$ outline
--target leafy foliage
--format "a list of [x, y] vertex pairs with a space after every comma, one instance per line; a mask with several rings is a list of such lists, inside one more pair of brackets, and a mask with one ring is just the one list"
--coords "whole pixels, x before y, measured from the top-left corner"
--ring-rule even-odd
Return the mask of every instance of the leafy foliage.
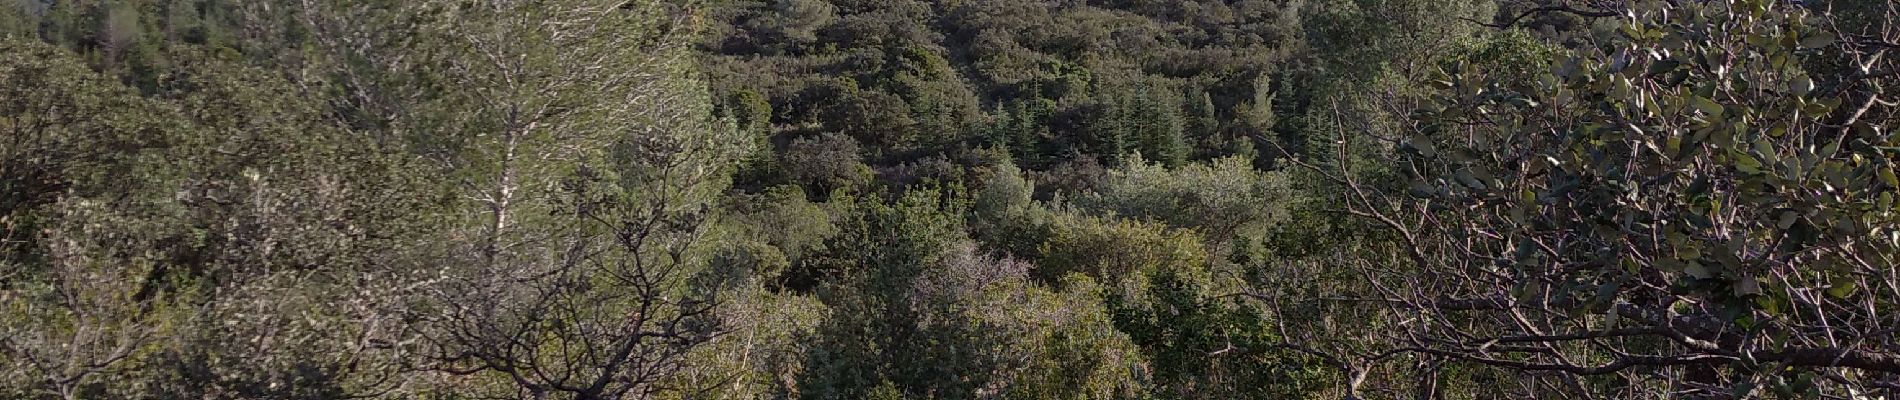
[[517, 1], [61, 0], [0, 3], [0, 397], [181, 399], [494, 398], [599, 400], [737, 398], [897, 399], [1410, 398], [1892, 398], [1900, 361], [1894, 337], [1896, 144], [1892, 134], [1900, 3], [1864, 1], [1286, 0], [1077, 1], [847, 0], [553, 0]]

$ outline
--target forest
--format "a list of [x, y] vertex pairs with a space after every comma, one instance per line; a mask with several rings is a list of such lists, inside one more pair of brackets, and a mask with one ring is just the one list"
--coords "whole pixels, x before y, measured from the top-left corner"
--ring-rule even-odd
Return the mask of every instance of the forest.
[[1900, 2], [1885, 0], [0, 0], [0, 399], [530, 399], [534, 400], [729, 399], [1900, 399], [1900, 89], [1900, 29]]

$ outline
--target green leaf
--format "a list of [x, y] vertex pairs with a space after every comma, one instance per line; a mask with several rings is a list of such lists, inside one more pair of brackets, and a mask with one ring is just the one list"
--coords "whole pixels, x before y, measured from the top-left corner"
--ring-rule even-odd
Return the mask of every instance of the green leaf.
[[1420, 198], [1431, 198], [1436, 196], [1438, 189], [1437, 187], [1429, 182], [1423, 181], [1415, 181], [1411, 186], [1409, 192], [1412, 196]]
[[1455, 172], [1453, 178], [1459, 183], [1476, 190], [1485, 190], [1487, 187], [1485, 183], [1480, 180], [1470, 168], [1463, 168]]
[[1732, 286], [1733, 294], [1739, 297], [1758, 295], [1763, 292], [1756, 278], [1750, 277], [1743, 277]]
[[1814, 83], [1812, 79], [1805, 75], [1801, 75], [1796, 77], [1790, 81], [1789, 86], [1790, 92], [1796, 96], [1804, 96], [1811, 92], [1814, 87]]
[[1745, 173], [1753, 174], [1761, 172], [1762, 163], [1755, 158], [1749, 155], [1737, 152], [1732, 153], [1737, 169]]
[[1425, 157], [1437, 157], [1437, 150], [1435, 146], [1428, 137], [1418, 136], [1410, 138], [1407, 142], [1411, 147]]
[[1812, 49], [1825, 47], [1834, 43], [1835, 37], [1831, 32], [1823, 31], [1818, 31], [1813, 35], [1805, 37], [1799, 42], [1802, 49]]
[[1723, 115], [1724, 109], [1722, 105], [1710, 99], [1703, 97], [1697, 96], [1692, 98], [1691, 105], [1704, 113], [1714, 117], [1719, 117]]
[[1755, 302], [1759, 309], [1771, 316], [1776, 316], [1782, 314], [1783, 300], [1775, 296], [1756, 296]]
[[1823, 157], [1830, 157], [1839, 151], [1841, 145], [1841, 141], [1834, 141], [1821, 149], [1817, 154]]
[[1771, 142], [1765, 138], [1757, 140], [1754, 144], [1754, 149], [1761, 157], [1763, 162], [1767, 164], [1775, 164], [1779, 162], [1779, 157]]
[[1858, 290], [1858, 282], [1850, 278], [1844, 277], [1837, 277], [1831, 280], [1830, 286], [1825, 292], [1830, 296], [1839, 299], [1844, 299], [1853, 295]]
[[1704, 266], [1700, 262], [1690, 261], [1684, 269], [1683, 271], [1688, 275], [1697, 279], [1708, 279], [1714, 275]]
[[1681, 65], [1681, 62], [1673, 59], [1663, 59], [1651, 63], [1647, 69], [1646, 74], [1651, 75], [1657, 75], [1673, 71]]
[[1799, 216], [1794, 211], [1789, 210], [1781, 212], [1776, 223], [1777, 228], [1785, 230], [1791, 228]]
[[1620, 284], [1613, 282], [1601, 285], [1600, 285], [1596, 291], [1594, 300], [1600, 302], [1607, 303], [1614, 302], [1620, 289]]

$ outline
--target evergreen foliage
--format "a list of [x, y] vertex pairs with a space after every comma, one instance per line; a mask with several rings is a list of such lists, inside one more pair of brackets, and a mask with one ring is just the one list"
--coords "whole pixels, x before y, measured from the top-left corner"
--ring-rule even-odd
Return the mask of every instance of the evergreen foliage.
[[1900, 397], [1898, 164], [1899, 2], [1846, 0], [1245, 0], [1001, 1], [955, 0], [19, 0], [0, 3], [0, 399], [773, 399], [1682, 398], [1867, 399]]

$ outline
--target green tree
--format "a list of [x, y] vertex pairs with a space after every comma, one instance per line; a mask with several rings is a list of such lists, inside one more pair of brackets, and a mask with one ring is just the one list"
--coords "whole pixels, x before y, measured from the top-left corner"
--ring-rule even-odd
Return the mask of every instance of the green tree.
[[1131, 131], [1135, 126], [1129, 112], [1129, 96], [1121, 91], [1097, 92], [1085, 102], [1065, 110], [1065, 118], [1070, 120], [1069, 128], [1079, 131], [1076, 146], [1078, 150], [1109, 165], [1119, 165], [1125, 156], [1138, 145], [1137, 139]]
[[890, 204], [875, 200], [859, 202], [858, 210], [841, 222], [841, 232], [826, 246], [828, 251], [811, 262], [806, 272], [811, 281], [820, 282], [818, 297], [831, 307], [831, 313], [819, 327], [818, 343], [808, 350], [805, 362], [807, 373], [799, 382], [798, 395], [807, 398], [830, 399], [863, 398], [879, 390], [881, 384], [900, 390], [933, 388], [926, 380], [956, 378], [916, 373], [926, 366], [913, 360], [922, 351], [917, 314], [906, 297], [913, 280], [930, 268], [963, 234], [957, 214], [939, 209], [939, 194], [917, 190]]
[[1075, 203], [1078, 207], [1104, 214], [1163, 223], [1175, 228], [1196, 230], [1210, 243], [1223, 244], [1238, 236], [1259, 237], [1267, 226], [1284, 217], [1287, 208], [1296, 200], [1283, 173], [1254, 171], [1250, 158], [1228, 157], [1205, 163], [1196, 163], [1172, 169], [1137, 159], [1122, 167], [1110, 170], [1104, 183], [1096, 192], [1078, 197]]
[[470, 200], [460, 229], [450, 232], [440, 256], [449, 262], [444, 281], [432, 287], [424, 309], [432, 313], [430, 369], [488, 379], [494, 384], [453, 387], [455, 393], [492, 393], [539, 398], [557, 396], [585, 399], [649, 397], [673, 388], [659, 384], [684, 367], [685, 356], [721, 331], [715, 311], [717, 297], [733, 282], [705, 268], [709, 208], [748, 141], [726, 121], [713, 118], [711, 97], [686, 57], [689, 30], [681, 23], [692, 16], [666, 2], [566, 1], [473, 5], [448, 2], [415, 4], [425, 10], [451, 10], [428, 32], [441, 80], [457, 89], [424, 106], [429, 118], [417, 120], [418, 147], [444, 167], [449, 184]]
[[1070, 273], [1080, 273], [1111, 287], [1132, 293], [1145, 290], [1149, 276], [1163, 271], [1192, 279], [1207, 279], [1205, 247], [1190, 231], [1171, 229], [1160, 224], [1060, 213], [1052, 218], [1048, 239], [1041, 244], [1035, 276], [1053, 284]]
[[1220, 137], [1223, 126], [1218, 115], [1218, 111], [1211, 95], [1197, 85], [1190, 85], [1183, 99], [1184, 124], [1183, 131], [1187, 142], [1191, 144], [1196, 154], [1204, 157], [1222, 153], [1229, 148], [1224, 137]]
[[1186, 161], [1190, 148], [1185, 137], [1185, 127], [1179, 106], [1181, 100], [1173, 95], [1174, 91], [1161, 84], [1149, 84], [1138, 87], [1130, 100], [1126, 110], [1137, 144], [1137, 148], [1144, 158], [1153, 160], [1169, 167], [1180, 166]]
[[[1352, 179], [1346, 171], [1329, 172], [1346, 186], [1348, 209], [1396, 235], [1390, 255], [1407, 260], [1402, 275], [1368, 276], [1396, 318], [1433, 315], [1398, 331], [1390, 341], [1419, 356], [1513, 371], [1554, 371], [1560, 379], [1531, 379], [1521, 390], [1623, 397], [1712, 389], [1746, 397], [1772, 393], [1791, 398], [1862, 393], [1877, 385], [1868, 378], [1900, 371], [1891, 343], [1839, 340], [1876, 334], [1891, 303], [1890, 259], [1899, 254], [1889, 236], [1899, 224], [1890, 210], [1896, 187], [1883, 116], [1849, 102], [1847, 88], [1868, 76], [1814, 74], [1802, 60], [1837, 57], [1872, 64], [1868, 44], [1840, 40], [1821, 16], [1787, 3], [1740, 0], [1703, 3], [1644, 2], [1619, 22], [1620, 40], [1604, 50], [1572, 50], [1533, 82], [1509, 82], [1514, 73], [1464, 64], [1443, 81], [1442, 98], [1420, 109], [1419, 127], [1405, 142], [1400, 168], [1412, 183], [1406, 196]], [[1674, 384], [1657, 383], [1648, 376], [1670, 376]]]
[[827, 197], [836, 192], [851, 192], [867, 184], [872, 174], [871, 168], [863, 163], [858, 141], [849, 136], [836, 133], [829, 133], [821, 135], [794, 140], [780, 156], [785, 177], [792, 182], [806, 187], [810, 193], [819, 197]]
[[[404, 299], [391, 291], [410, 269], [396, 239], [421, 231], [429, 197], [396, 155], [329, 127], [311, 102], [272, 98], [296, 90], [270, 73], [185, 52], [177, 56], [194, 62], [176, 72], [162, 99], [147, 99], [80, 66], [61, 50], [9, 42], [18, 57], [4, 61], [6, 72], [28, 72], [32, 77], [8, 76], [7, 83], [57, 82], [63, 90], [22, 93], [4, 119], [25, 122], [7, 129], [24, 129], [5, 165], [34, 180], [15, 187], [23, 196], [6, 218], [10, 230], [36, 225], [8, 251], [4, 275], [24, 278], [6, 296], [32, 329], [9, 332], [7, 362], [34, 363], [48, 392], [70, 397], [330, 397], [382, 391], [387, 382], [370, 376], [395, 373], [406, 350], [362, 347], [362, 341], [402, 342], [405, 328], [388, 308]], [[47, 340], [63, 337], [71, 349], [93, 349], [56, 357], [23, 348], [60, 348]], [[40, 192], [49, 183], [63, 188], [55, 193]], [[19, 385], [29, 391], [43, 383]]]
[[140, 296], [166, 258], [160, 241], [180, 233], [162, 202], [139, 201], [110, 202], [116, 192], [151, 194], [174, 183], [177, 176], [155, 168], [183, 126], [174, 109], [140, 98], [130, 90], [88, 69], [72, 54], [45, 44], [0, 38], [0, 88], [9, 100], [0, 109], [0, 131], [10, 138], [0, 150], [0, 223], [6, 243], [0, 254], [0, 276], [8, 283], [0, 288], [0, 356], [0, 394], [24, 398], [46, 397], [71, 399], [108, 395], [110, 376], [147, 353], [164, 333], [156, 322], [172, 316], [162, 307], [172, 296]]

